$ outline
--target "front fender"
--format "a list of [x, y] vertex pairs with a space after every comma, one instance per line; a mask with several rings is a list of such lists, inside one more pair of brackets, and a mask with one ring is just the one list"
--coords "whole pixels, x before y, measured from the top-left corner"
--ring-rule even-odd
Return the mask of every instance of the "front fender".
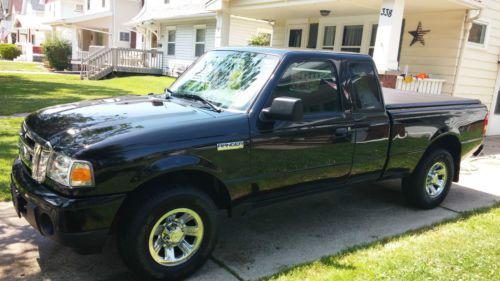
[[216, 165], [209, 161], [198, 156], [190, 155], [177, 155], [173, 156], [169, 156], [165, 158], [156, 160], [137, 172], [132, 181], [138, 186], [143, 184], [153, 179], [168, 173], [179, 171], [192, 170], [207, 173], [218, 179], [220, 178], [221, 170]]

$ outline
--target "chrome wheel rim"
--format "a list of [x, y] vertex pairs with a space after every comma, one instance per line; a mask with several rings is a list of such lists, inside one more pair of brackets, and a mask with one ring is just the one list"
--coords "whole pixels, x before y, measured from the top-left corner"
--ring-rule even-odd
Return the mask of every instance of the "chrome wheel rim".
[[443, 162], [437, 162], [431, 166], [427, 175], [426, 182], [426, 191], [428, 195], [432, 198], [434, 198], [440, 195], [446, 187], [448, 174], [446, 164]]
[[199, 215], [193, 210], [186, 208], [177, 208], [166, 213], [156, 222], [151, 231], [148, 242], [150, 255], [158, 263], [165, 266], [174, 266], [185, 262], [196, 253], [200, 246], [203, 238], [203, 223]]

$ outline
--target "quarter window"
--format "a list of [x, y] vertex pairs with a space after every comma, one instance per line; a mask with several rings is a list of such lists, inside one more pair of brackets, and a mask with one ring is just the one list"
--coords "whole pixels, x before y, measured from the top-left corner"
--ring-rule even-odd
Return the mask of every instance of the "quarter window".
[[301, 99], [304, 107], [304, 113], [336, 112], [340, 110], [341, 106], [336, 73], [334, 67], [330, 62], [322, 61], [293, 62], [288, 68], [273, 91], [273, 98], [286, 96]]
[[361, 62], [357, 63], [351, 63], [350, 67], [352, 94], [354, 105], [356, 110], [378, 110], [383, 109], [380, 91], [376, 73], [372, 64], [365, 62]]
[[196, 35], [195, 36], [195, 57], [198, 57], [204, 54], [205, 50], [205, 43], [206, 29], [204, 28], [196, 28], [195, 31]]
[[344, 30], [341, 51], [361, 53], [361, 48], [363, 29], [363, 25], [347, 25], [349, 26], [344, 26]]
[[167, 55], [175, 55], [176, 39], [176, 31], [175, 29], [173, 30], [168, 30], [168, 38], [167, 51]]

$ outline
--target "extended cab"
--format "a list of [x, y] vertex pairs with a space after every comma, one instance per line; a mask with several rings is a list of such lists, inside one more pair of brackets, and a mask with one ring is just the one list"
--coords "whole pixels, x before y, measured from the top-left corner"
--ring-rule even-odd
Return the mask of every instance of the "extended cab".
[[402, 192], [413, 206], [432, 209], [444, 200], [453, 181], [458, 181], [461, 159], [481, 149], [487, 110], [479, 101], [445, 96], [420, 95], [381, 88], [373, 61], [365, 55], [315, 51], [284, 50], [263, 48], [224, 48], [208, 52], [195, 63], [163, 94], [144, 96], [131, 96], [79, 102], [42, 109], [26, 117], [20, 132], [20, 153], [13, 166], [11, 187], [15, 208], [43, 235], [83, 252], [100, 248], [110, 234], [116, 234], [120, 254], [129, 267], [145, 276], [160, 279], [174, 279], [186, 276], [202, 265], [214, 247], [217, 234], [217, 210], [226, 210], [229, 215], [286, 198], [332, 189], [354, 183], [375, 181], [390, 178], [402, 178]]

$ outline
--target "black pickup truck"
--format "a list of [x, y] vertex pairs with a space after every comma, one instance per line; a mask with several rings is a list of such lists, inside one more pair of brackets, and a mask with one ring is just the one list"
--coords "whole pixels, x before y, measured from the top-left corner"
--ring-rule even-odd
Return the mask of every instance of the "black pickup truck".
[[200, 58], [162, 95], [131, 96], [79, 102], [42, 109], [27, 116], [20, 131], [19, 156], [13, 164], [11, 190], [16, 211], [43, 235], [84, 253], [99, 250], [110, 235], [115, 235], [120, 254], [129, 267], [146, 278], [175, 279], [185, 277], [203, 264], [214, 247], [217, 235], [217, 211], [223, 210], [232, 215], [284, 199], [332, 189], [350, 184], [402, 177], [402, 193], [412, 205], [421, 208], [434, 208], [444, 200], [453, 181], [458, 181], [461, 159], [479, 150], [482, 144], [487, 114], [486, 107], [476, 100], [398, 92], [381, 88], [373, 61], [368, 55], [249, 47], [245, 48], [224, 48], [208, 52]]

